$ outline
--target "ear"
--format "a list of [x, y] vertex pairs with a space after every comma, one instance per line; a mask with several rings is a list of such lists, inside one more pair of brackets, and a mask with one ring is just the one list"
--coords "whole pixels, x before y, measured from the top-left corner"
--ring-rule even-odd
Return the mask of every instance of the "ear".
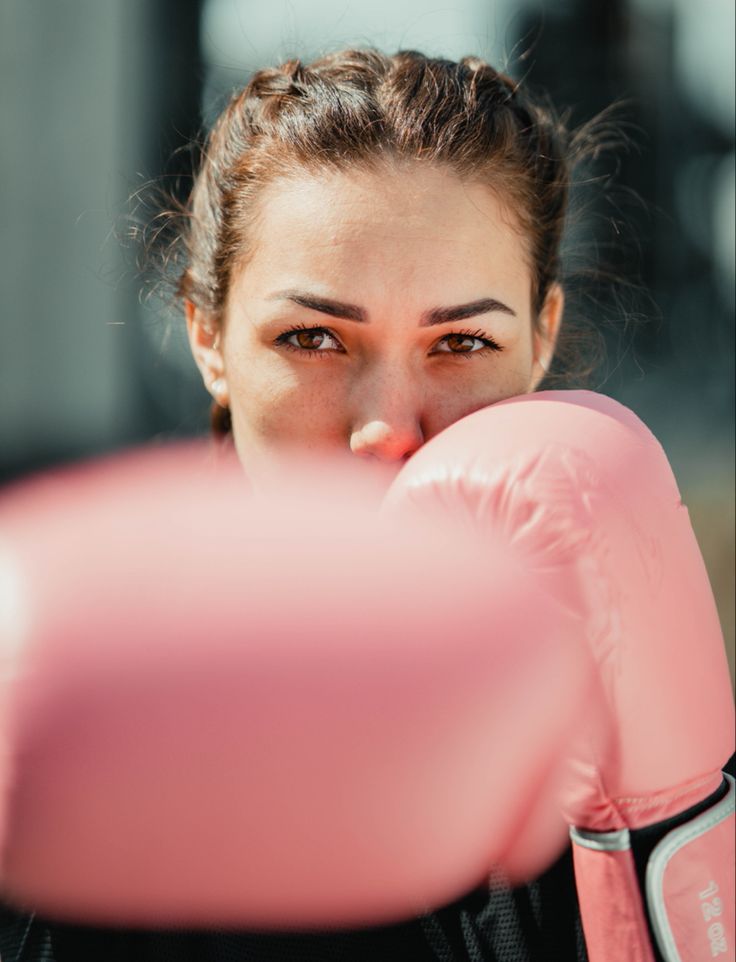
[[547, 374], [551, 365], [564, 311], [564, 292], [560, 284], [554, 283], [550, 288], [547, 294], [539, 317], [539, 321], [533, 335], [533, 343], [534, 355], [530, 391], [534, 391]]
[[229, 403], [229, 395], [221, 346], [221, 329], [213, 325], [206, 316], [191, 301], [186, 300], [185, 307], [187, 331], [191, 352], [202, 377], [205, 387], [221, 407], [227, 407]]

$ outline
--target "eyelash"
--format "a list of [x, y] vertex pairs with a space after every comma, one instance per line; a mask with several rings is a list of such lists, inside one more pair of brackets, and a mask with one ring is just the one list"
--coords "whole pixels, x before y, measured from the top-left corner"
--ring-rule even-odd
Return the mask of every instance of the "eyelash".
[[[296, 347], [287, 340], [293, 335], [300, 332], [319, 333], [324, 333], [339, 342], [338, 338], [327, 328], [321, 327], [311, 327], [299, 324], [279, 335], [273, 343], [304, 356], [318, 356], [325, 357], [337, 352], [330, 350], [307, 349]], [[497, 353], [503, 351], [503, 347], [479, 330], [456, 330], [445, 335], [440, 340], [452, 336], [474, 338], [482, 342], [484, 347], [476, 351], [468, 352], [440, 352], [447, 356], [461, 358], [468, 360], [479, 355], [483, 355], [490, 351]]]

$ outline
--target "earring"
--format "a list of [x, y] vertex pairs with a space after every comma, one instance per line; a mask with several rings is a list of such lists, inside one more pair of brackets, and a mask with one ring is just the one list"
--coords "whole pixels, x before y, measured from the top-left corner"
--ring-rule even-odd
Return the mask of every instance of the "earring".
[[212, 381], [209, 387], [210, 392], [217, 403], [222, 407], [227, 407], [228, 402], [225, 378], [219, 377]]

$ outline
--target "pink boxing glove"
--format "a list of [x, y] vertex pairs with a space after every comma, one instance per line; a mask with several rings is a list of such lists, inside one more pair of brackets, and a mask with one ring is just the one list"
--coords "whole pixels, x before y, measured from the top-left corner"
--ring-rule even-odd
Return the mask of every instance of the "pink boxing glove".
[[458, 421], [418, 451], [399, 474], [386, 500], [386, 511], [428, 519], [453, 517], [461, 526], [484, 531], [490, 549], [500, 540], [521, 552], [536, 580], [534, 603], [550, 595], [587, 611], [581, 627], [599, 669], [600, 703], [608, 718], [607, 734], [596, 715], [583, 728], [572, 755], [563, 808], [570, 823], [578, 893], [590, 962], [640, 962], [734, 958], [734, 784], [721, 770], [733, 750], [733, 702], [721, 631], [707, 574], [667, 459], [655, 438], [633, 413], [605, 396], [582, 392], [542, 392], [498, 403]]
[[374, 489], [340, 464], [300, 464], [295, 477], [282, 478], [268, 495], [249, 496], [238, 464], [212, 464], [197, 446], [115, 459], [18, 486], [0, 502], [0, 895], [8, 902], [61, 920], [112, 925], [306, 929], [376, 924], [418, 915], [472, 889], [504, 855], [528, 806], [544, 811], [554, 804], [549, 788], [579, 722], [594, 673], [585, 647], [575, 643], [580, 613], [539, 597], [535, 579], [509, 543], [490, 547], [437, 522], [430, 531], [377, 514]]

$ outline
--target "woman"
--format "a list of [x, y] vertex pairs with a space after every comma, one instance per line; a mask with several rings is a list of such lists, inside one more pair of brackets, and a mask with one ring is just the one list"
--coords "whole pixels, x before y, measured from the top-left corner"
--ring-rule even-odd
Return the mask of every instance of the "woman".
[[[475, 57], [452, 63], [404, 51], [392, 57], [370, 50], [335, 53], [307, 66], [297, 61], [257, 72], [219, 117], [205, 148], [181, 234], [186, 261], [178, 282], [193, 356], [213, 401], [213, 428], [218, 437], [231, 439], [253, 485], [264, 485], [284, 454], [298, 448], [362, 458], [367, 470], [392, 474], [425, 442], [465, 415], [503, 399], [534, 391], [548, 372], [555, 352], [563, 363], [567, 353], [560, 251], [573, 163], [586, 137], [571, 137], [549, 111], [532, 103], [518, 85]], [[294, 959], [457, 960], [586, 959], [568, 853], [536, 882], [514, 890], [478, 891], [422, 919], [372, 930], [325, 935], [269, 935], [100, 931], [17, 920], [13, 935], [17, 959]]]
[[469, 412], [507, 397], [535, 390], [549, 367], [560, 329], [565, 297], [559, 282], [561, 242], [570, 174], [565, 135], [549, 114], [528, 104], [512, 82], [478, 60], [431, 61], [413, 52], [386, 58], [373, 50], [331, 55], [307, 68], [297, 62], [257, 73], [219, 118], [211, 135], [191, 198], [191, 216], [185, 232], [187, 263], [179, 282], [193, 355], [215, 403], [215, 431], [230, 431], [248, 475], [255, 478], [284, 446], [327, 447], [397, 466], [430, 437]]

